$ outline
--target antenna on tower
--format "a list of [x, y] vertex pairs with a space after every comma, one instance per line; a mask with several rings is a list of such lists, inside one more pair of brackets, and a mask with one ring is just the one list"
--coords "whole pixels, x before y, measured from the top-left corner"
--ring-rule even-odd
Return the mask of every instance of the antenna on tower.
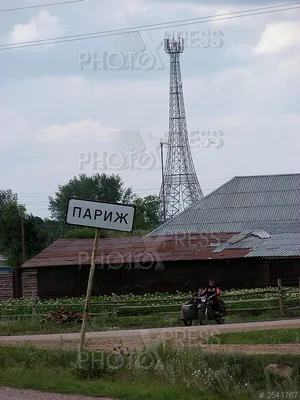
[[180, 65], [180, 55], [184, 50], [184, 42], [183, 38], [166, 38], [164, 42], [165, 51], [170, 57], [170, 83], [169, 106], [169, 130], [167, 144], [167, 153], [165, 166], [162, 170], [162, 184], [160, 192], [160, 197], [162, 201], [164, 220], [168, 220], [203, 197], [203, 193], [200, 186], [195, 170], [189, 143], [185, 111]]

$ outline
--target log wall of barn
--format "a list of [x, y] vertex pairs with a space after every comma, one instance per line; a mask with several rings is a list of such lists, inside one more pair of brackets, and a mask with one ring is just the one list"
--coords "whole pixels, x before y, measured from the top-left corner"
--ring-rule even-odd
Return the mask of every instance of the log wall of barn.
[[2, 273], [4, 274], [0, 274], [0, 301], [5, 301], [13, 298], [14, 296], [14, 287], [13, 274], [11, 273]]
[[[122, 268], [106, 269], [100, 266], [96, 267], [93, 289], [93, 295], [105, 295], [128, 293], [139, 294], [160, 292], [193, 291], [205, 286], [209, 279], [214, 279], [224, 290], [232, 288], [245, 288], [262, 287], [264, 283], [264, 268], [261, 260], [239, 259], [237, 260], [219, 260], [176, 262], [165, 263], [163, 268], [127, 269]], [[38, 269], [37, 277], [38, 285], [38, 297], [43, 298], [52, 298], [70, 296], [78, 297], [86, 294], [89, 271], [89, 267], [68, 266], [66, 267], [42, 267]]]
[[276, 283], [278, 278], [281, 278], [284, 284], [288, 285], [291, 284], [294, 286], [299, 284], [300, 270], [300, 258], [285, 258], [287, 259], [281, 258], [283, 259], [269, 259], [268, 262], [270, 270], [270, 281], [274, 284]]
[[35, 293], [36, 295], [37, 291], [37, 270], [35, 269], [23, 269], [22, 272], [22, 297], [27, 298], [32, 298], [32, 294]]

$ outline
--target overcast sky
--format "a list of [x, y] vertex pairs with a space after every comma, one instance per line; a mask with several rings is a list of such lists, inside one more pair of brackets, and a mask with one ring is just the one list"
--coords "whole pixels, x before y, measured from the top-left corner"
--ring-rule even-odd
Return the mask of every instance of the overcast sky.
[[[126, 186], [132, 186], [134, 191], [141, 196], [159, 192], [161, 181], [160, 161], [157, 147], [168, 129], [169, 58], [161, 45], [170, 28], [159, 29], [42, 46], [5, 50], [0, 47], [0, 114], [1, 136], [0, 146], [1, 188], [11, 188], [27, 206], [28, 211], [43, 217], [48, 216], [48, 196], [53, 195], [59, 184], [64, 184], [78, 173], [120, 173]], [[300, 122], [300, 8], [288, 11], [188, 25], [171, 29], [184, 31], [186, 47], [181, 59], [181, 66], [188, 127], [196, 171], [205, 195], [234, 176], [299, 172]], [[78, 3], [8, 12], [0, 12], [0, 43], [5, 44], [132, 27], [137, 26], [220, 14], [273, 5], [274, 1], [261, 1], [132, 0], [86, 0]], [[1, 0], [0, 10], [14, 7], [50, 3], [55, 0]], [[211, 144], [208, 131], [217, 133]], [[129, 161], [122, 155], [125, 151], [131, 153]], [[129, 62], [124, 58], [129, 54]]]

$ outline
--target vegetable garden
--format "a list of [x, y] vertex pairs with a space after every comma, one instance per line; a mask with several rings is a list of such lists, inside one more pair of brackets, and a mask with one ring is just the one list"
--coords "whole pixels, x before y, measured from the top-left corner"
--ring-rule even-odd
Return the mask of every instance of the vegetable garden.
[[[175, 294], [163, 293], [147, 294], [140, 296], [130, 294], [117, 296], [117, 295], [92, 297], [90, 307], [90, 316], [98, 316], [102, 315], [118, 317], [138, 317], [161, 314], [179, 314], [180, 308], [188, 299], [192, 297], [192, 293], [182, 293], [178, 292]], [[290, 311], [300, 312], [300, 290], [292, 287], [282, 287], [279, 279], [277, 288], [272, 287], [263, 289], [233, 290], [227, 291], [222, 294], [222, 298], [225, 302], [229, 314], [249, 314], [258, 315], [268, 311], [273, 311], [283, 316]], [[63, 307], [77, 313], [82, 312], [84, 304], [85, 298], [61, 298], [53, 300], [23, 299], [13, 299], [0, 304], [0, 320], [4, 317], [15, 319], [30, 317], [33, 315], [40, 316]]]

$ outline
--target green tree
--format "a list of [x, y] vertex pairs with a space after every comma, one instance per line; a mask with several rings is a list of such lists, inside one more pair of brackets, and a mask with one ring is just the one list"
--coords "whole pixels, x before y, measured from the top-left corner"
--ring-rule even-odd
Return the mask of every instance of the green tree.
[[48, 238], [47, 239], [47, 244], [49, 245], [59, 239], [64, 237], [66, 231], [69, 231], [71, 228], [67, 225], [66, 225], [64, 221], [58, 221], [51, 219], [46, 218], [47, 219], [44, 219], [45, 230], [46, 228]]
[[[5, 196], [5, 200], [0, 202], [0, 253], [4, 255], [7, 259], [9, 264], [13, 266], [22, 264], [23, 260], [22, 233], [22, 225], [24, 229], [25, 255], [26, 259], [31, 258], [45, 248], [46, 245], [47, 233], [37, 222], [36, 217], [27, 214], [25, 206], [17, 203], [17, 195], [10, 196], [11, 192], [9, 196]], [[10, 191], [6, 191], [7, 194]]]
[[136, 212], [134, 226], [134, 230], [143, 230], [149, 232], [154, 229], [159, 225], [159, 221], [160, 207], [161, 202], [158, 196], [154, 195], [149, 195], [143, 198], [136, 198], [133, 203], [136, 207]]
[[[65, 237], [65, 238], [72, 239], [81, 239], [94, 238], [95, 234], [95, 228], [83, 227], [82, 228], [76, 229], [72, 229], [66, 232]], [[107, 237], [103, 231], [101, 229], [100, 234], [100, 238], [102, 238]]]
[[25, 256], [27, 260], [33, 257], [37, 254], [41, 252], [47, 246], [47, 242], [48, 236], [46, 228], [41, 224], [40, 220], [43, 221], [38, 217], [31, 215], [26, 214], [24, 221], [24, 228], [25, 250]]
[[120, 202], [128, 204], [132, 202], [133, 198], [132, 188], [124, 189], [120, 175], [108, 175], [104, 173], [100, 175], [98, 173], [90, 177], [85, 174], [81, 174], [77, 177], [72, 178], [67, 184], [59, 186], [58, 190], [55, 194], [55, 197], [49, 197], [49, 209], [51, 212], [52, 219], [63, 223], [65, 220], [68, 202], [69, 198], [81, 198], [86, 200], [90, 200], [102, 202]]
[[14, 202], [17, 202], [18, 200], [17, 194], [14, 194], [12, 190], [11, 189], [8, 189], [4, 190], [0, 190], [0, 205], [2, 204], [6, 204]]

